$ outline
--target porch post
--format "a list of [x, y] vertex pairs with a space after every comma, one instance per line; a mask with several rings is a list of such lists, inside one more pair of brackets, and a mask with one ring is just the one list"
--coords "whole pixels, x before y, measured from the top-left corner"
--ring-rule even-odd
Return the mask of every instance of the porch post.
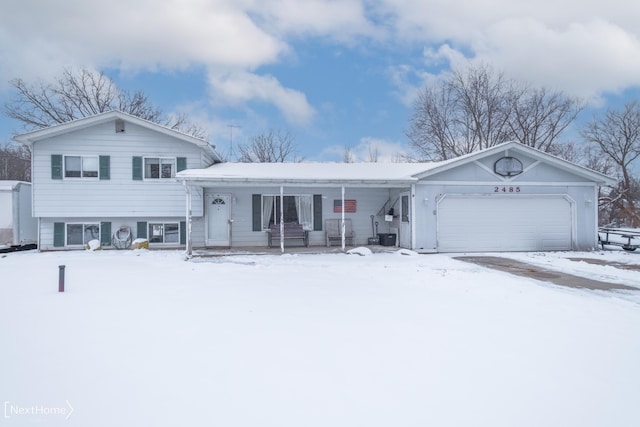
[[416, 246], [416, 231], [415, 227], [416, 209], [416, 202], [415, 193], [416, 185], [411, 183], [410, 200], [410, 225], [411, 245], [410, 249], [413, 250]]
[[284, 197], [284, 192], [282, 184], [280, 187], [280, 241], [281, 253], [284, 253]]
[[186, 257], [191, 259], [192, 255], [192, 207], [191, 209], [192, 202], [192, 198], [191, 189], [186, 183], [186, 181], [182, 181], [186, 191]]
[[345, 225], [345, 188], [343, 185], [341, 188], [341, 242], [342, 250], [344, 251], [346, 246], [345, 243], [345, 232], [346, 234]]

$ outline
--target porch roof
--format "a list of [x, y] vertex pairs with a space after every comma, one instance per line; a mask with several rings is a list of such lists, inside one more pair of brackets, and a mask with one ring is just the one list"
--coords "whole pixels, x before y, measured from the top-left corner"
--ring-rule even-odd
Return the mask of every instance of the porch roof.
[[178, 180], [198, 185], [205, 185], [209, 183], [218, 183], [254, 185], [284, 184], [291, 185], [388, 185], [392, 186], [409, 185], [418, 181], [416, 175], [435, 167], [436, 163], [322, 163], [304, 162], [302, 163], [221, 163], [213, 165], [205, 169], [192, 169], [179, 172], [176, 176]]

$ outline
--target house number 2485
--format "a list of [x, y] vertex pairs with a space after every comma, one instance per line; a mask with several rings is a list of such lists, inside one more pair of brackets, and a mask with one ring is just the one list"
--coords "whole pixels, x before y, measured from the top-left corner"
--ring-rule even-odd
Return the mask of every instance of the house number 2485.
[[494, 188], [494, 193], [501, 193], [499, 192], [506, 193], [519, 193], [521, 190], [519, 186], [513, 187], [501, 187], [497, 186], [495, 187]]

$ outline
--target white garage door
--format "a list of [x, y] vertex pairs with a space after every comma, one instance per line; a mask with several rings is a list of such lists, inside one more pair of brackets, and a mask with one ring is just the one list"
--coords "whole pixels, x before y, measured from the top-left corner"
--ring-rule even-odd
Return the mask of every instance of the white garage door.
[[438, 225], [438, 251], [443, 252], [516, 251], [557, 250], [571, 250], [573, 222], [571, 203], [563, 196], [488, 196], [448, 195], [439, 202], [437, 215]]

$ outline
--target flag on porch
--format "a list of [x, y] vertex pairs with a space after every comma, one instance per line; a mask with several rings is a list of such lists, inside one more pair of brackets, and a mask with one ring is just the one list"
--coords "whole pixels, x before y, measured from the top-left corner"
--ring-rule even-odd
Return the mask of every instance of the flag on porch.
[[[345, 199], [344, 202], [344, 212], [347, 213], [355, 213], [356, 211], [356, 200], [354, 199]], [[337, 199], [334, 199], [333, 212], [336, 213], [342, 213], [342, 209], [341, 200]]]

